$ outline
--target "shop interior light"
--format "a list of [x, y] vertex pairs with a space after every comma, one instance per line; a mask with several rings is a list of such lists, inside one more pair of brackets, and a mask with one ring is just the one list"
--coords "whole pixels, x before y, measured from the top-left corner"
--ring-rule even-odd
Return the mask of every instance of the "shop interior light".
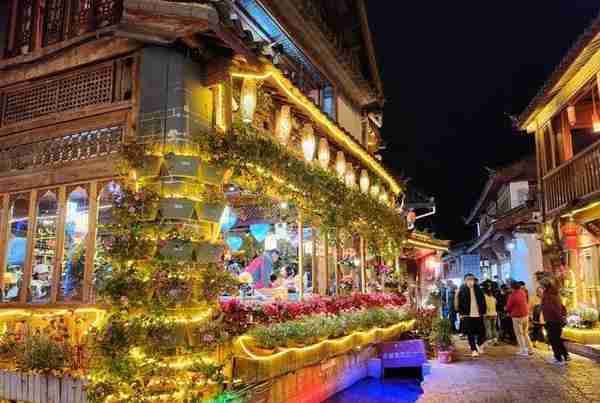
[[592, 129], [594, 133], [596, 133], [600, 132], [600, 119], [597, 112], [596, 103], [595, 91], [592, 89], [592, 99], [593, 103], [592, 120]]
[[330, 160], [330, 151], [328, 142], [326, 138], [322, 138], [319, 140], [318, 153], [318, 158], [319, 164], [324, 170], [328, 169]]
[[316, 140], [313, 127], [311, 124], [308, 123], [303, 126], [302, 131], [302, 147], [304, 158], [307, 162], [311, 162], [314, 158], [315, 153], [316, 149]]
[[571, 126], [574, 126], [576, 123], [576, 110], [574, 105], [571, 105], [567, 107], [567, 113], [568, 121]]

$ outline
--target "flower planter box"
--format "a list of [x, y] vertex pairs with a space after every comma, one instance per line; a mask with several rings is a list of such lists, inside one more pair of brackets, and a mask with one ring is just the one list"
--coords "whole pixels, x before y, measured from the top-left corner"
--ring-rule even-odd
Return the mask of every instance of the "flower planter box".
[[224, 181], [227, 171], [227, 169], [223, 167], [218, 167], [214, 165], [205, 162], [201, 162], [199, 168], [199, 177], [200, 181], [211, 185], [218, 186], [222, 185]]
[[223, 245], [207, 243], [199, 243], [195, 245], [195, 253], [198, 263], [204, 264], [216, 262], [223, 253], [224, 249]]
[[195, 217], [195, 202], [189, 199], [183, 198], [162, 198], [160, 201], [160, 214], [163, 219], [186, 220], [191, 219]]
[[86, 395], [84, 388], [85, 384], [84, 380], [67, 376], [60, 377], [30, 373], [24, 373], [9, 371], [0, 371], [0, 400], [4, 400], [25, 401], [33, 403], [83, 403], [87, 402]]
[[191, 242], [176, 240], [170, 240], [162, 247], [161, 247], [159, 251], [160, 255], [166, 258], [170, 258], [180, 260], [192, 260], [195, 254], [195, 245]]
[[196, 207], [197, 213], [197, 218], [202, 221], [205, 221], [213, 223], [219, 223], [221, 217], [225, 208], [225, 204], [221, 203], [198, 203]]
[[137, 175], [139, 179], [158, 176], [160, 173], [162, 162], [161, 157], [157, 156], [148, 155], [144, 156], [143, 163], [141, 167], [136, 170]]
[[177, 197], [192, 197], [200, 195], [205, 190], [202, 184], [195, 182], [183, 181], [177, 180], [175, 181], [162, 181], [162, 190], [161, 194], [166, 197], [176, 198]]
[[195, 179], [198, 178], [200, 161], [198, 157], [177, 155], [165, 155], [164, 169], [161, 175], [164, 176], [186, 177]]

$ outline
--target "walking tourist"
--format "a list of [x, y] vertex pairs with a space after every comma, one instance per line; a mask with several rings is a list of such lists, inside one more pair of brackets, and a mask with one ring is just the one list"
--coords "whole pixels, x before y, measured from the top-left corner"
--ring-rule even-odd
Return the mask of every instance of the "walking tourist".
[[486, 334], [486, 340], [495, 344], [499, 343], [498, 342], [498, 338], [497, 321], [498, 317], [497, 312], [497, 301], [493, 294], [493, 291], [491, 287], [485, 289], [485, 295], [486, 311], [484, 319], [484, 322]]
[[536, 290], [536, 294], [531, 298], [530, 303], [530, 309], [532, 324], [532, 328], [530, 337], [535, 348], [537, 342], [545, 342], [543, 330], [545, 322], [544, 321], [544, 316], [542, 310], [542, 299], [544, 288], [539, 286]]
[[527, 356], [534, 353], [532, 351], [533, 347], [529, 335], [528, 327], [529, 321], [528, 322], [529, 312], [527, 298], [520, 284], [515, 281], [512, 285], [512, 292], [508, 298], [506, 309], [512, 319], [513, 327], [520, 350], [518, 354], [523, 356]]
[[560, 299], [557, 288], [551, 283], [547, 283], [544, 288], [542, 300], [542, 309], [545, 320], [545, 325], [549, 341], [553, 351], [556, 363], [560, 365], [569, 360], [569, 355], [561, 337], [563, 328], [566, 320], [566, 310]]
[[458, 295], [458, 310], [461, 315], [465, 332], [467, 336], [469, 344], [473, 357], [477, 357], [481, 353], [483, 353], [483, 345], [485, 341], [485, 332], [483, 318], [486, 312], [486, 303], [484, 294], [480, 287], [476, 282], [476, 278], [471, 274], [465, 275], [465, 284], [461, 286]]
[[452, 326], [452, 332], [454, 333], [457, 331], [456, 324], [458, 316], [457, 309], [454, 302], [458, 293], [457, 286], [449, 279], [448, 299], [449, 311], [449, 318], [451, 322]]

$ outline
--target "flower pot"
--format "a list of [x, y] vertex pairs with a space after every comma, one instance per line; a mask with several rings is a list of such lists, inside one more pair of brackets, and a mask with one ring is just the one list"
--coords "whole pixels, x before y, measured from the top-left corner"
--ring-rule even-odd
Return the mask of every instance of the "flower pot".
[[443, 363], [450, 363], [454, 361], [453, 358], [453, 351], [441, 351], [437, 350], [437, 356], [438, 362]]
[[161, 198], [160, 203], [160, 211], [162, 219], [167, 219], [184, 220], [191, 219], [195, 217], [195, 205], [194, 201], [184, 198]]
[[199, 173], [199, 168], [200, 162], [198, 157], [169, 154], [165, 156], [165, 164], [164, 162], [165, 169], [162, 174], [162, 176], [173, 176], [180, 177], [197, 178]]

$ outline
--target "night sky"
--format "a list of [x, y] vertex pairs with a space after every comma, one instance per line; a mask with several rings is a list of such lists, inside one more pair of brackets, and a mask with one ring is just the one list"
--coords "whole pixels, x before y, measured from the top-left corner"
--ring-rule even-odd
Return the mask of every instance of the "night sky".
[[467, 240], [475, 236], [475, 228], [465, 226], [463, 219], [474, 205], [487, 178], [485, 167], [499, 167], [534, 152], [534, 141], [531, 136], [514, 131], [506, 114], [517, 115], [521, 113], [577, 38], [599, 12], [599, 0], [540, 0], [395, 2], [368, 0], [370, 24], [374, 38], [387, 101], [385, 106], [383, 135], [387, 148], [383, 153], [385, 163], [395, 172], [411, 178], [410, 185], [419, 188], [426, 194], [436, 197], [439, 213], [427, 224], [438, 236], [456, 241]]

